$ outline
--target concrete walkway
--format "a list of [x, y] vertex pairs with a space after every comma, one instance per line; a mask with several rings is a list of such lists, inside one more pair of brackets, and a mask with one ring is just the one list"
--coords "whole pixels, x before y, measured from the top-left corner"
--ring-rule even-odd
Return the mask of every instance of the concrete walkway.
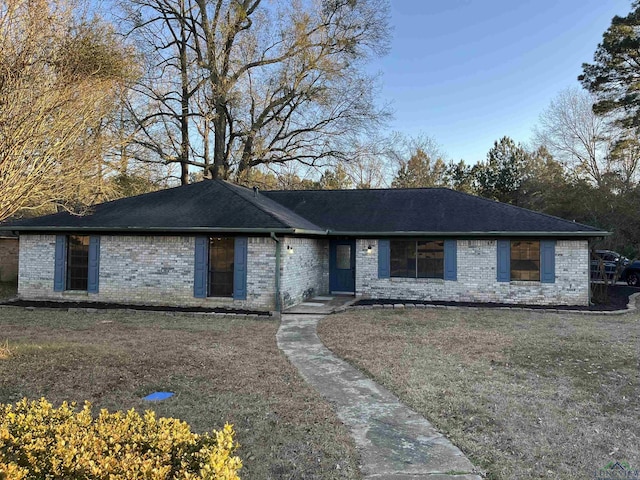
[[283, 313], [277, 337], [278, 346], [298, 369], [305, 380], [320, 392], [334, 407], [339, 417], [350, 429], [361, 457], [361, 471], [365, 479], [390, 480], [428, 479], [433, 480], [480, 480], [479, 476], [473, 473], [473, 466], [460, 450], [434, 429], [426, 419], [400, 402], [396, 396], [366, 377], [358, 370], [334, 355], [322, 344], [316, 333], [317, 322], [325, 315], [306, 313]]

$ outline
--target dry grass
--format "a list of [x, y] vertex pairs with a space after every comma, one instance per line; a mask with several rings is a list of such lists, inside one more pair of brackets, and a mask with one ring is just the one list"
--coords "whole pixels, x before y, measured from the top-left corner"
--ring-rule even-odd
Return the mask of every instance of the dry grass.
[[326, 318], [318, 329], [323, 342], [336, 353], [367, 372], [428, 418], [493, 479], [528, 479], [535, 478], [572, 479], [593, 477], [593, 471], [614, 459], [627, 461], [635, 468], [640, 468], [640, 326], [638, 316], [585, 316], [487, 310], [422, 310], [406, 311], [370, 310], [350, 312]]
[[4, 360], [8, 359], [11, 354], [11, 349], [10, 351], [8, 340], [3, 343], [5, 344], [0, 344], [0, 360]]
[[[122, 312], [94, 314], [0, 308], [0, 343], [9, 342], [12, 355], [0, 361], [0, 402], [14, 402], [22, 397], [35, 398], [43, 396], [55, 404], [67, 400], [81, 402], [89, 400], [97, 407], [111, 410], [152, 408], [160, 415], [183, 419], [199, 432], [221, 427], [226, 421], [234, 424], [241, 447], [239, 452], [244, 462], [242, 479], [304, 479], [359, 478], [355, 451], [347, 432], [326, 403], [305, 383], [277, 348], [275, 341], [277, 321], [242, 318], [171, 316], [148, 313], [133, 314]], [[145, 403], [140, 398], [156, 390], [168, 390], [176, 393], [174, 398], [158, 403]]]

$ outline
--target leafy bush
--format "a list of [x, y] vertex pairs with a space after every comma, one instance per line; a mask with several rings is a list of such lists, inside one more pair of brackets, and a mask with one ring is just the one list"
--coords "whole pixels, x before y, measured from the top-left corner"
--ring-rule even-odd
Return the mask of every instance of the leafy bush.
[[148, 410], [142, 417], [134, 410], [113, 413], [103, 410], [94, 419], [88, 401], [79, 412], [75, 403], [64, 403], [57, 409], [43, 398], [29, 403], [25, 398], [13, 406], [0, 404], [0, 479], [80, 478], [90, 480], [146, 479], [151, 480], [179, 479], [192, 480], [239, 480], [237, 473], [242, 465], [241, 460], [233, 454], [238, 446], [234, 441], [234, 431], [228, 423], [222, 430], [202, 435], [192, 433], [188, 424], [173, 418], [156, 418], [155, 413]]

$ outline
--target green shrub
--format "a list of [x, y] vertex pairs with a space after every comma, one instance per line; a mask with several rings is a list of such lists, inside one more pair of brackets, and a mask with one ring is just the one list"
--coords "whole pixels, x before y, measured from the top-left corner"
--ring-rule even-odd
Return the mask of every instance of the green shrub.
[[14, 405], [0, 404], [0, 479], [19, 480], [23, 479], [68, 478], [123, 480], [135, 479], [156, 480], [174, 479], [197, 480], [239, 480], [237, 473], [242, 466], [241, 460], [233, 454], [237, 448], [232, 427], [226, 424], [221, 431], [200, 435], [192, 433], [188, 424], [173, 418], [156, 418], [155, 413], [148, 410], [142, 417], [134, 410], [112, 413], [102, 409], [95, 419], [88, 401], [79, 412], [75, 404], [64, 403], [57, 409], [43, 398], [30, 402], [24, 399]]

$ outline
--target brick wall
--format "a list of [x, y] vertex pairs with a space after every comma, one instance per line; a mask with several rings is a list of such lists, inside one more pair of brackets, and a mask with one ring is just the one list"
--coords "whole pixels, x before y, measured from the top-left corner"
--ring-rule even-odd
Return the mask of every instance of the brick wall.
[[[281, 264], [281, 290], [283, 305], [285, 307], [299, 303], [313, 296], [327, 294], [329, 289], [329, 243], [327, 239], [321, 239], [290, 237], [282, 237], [281, 242], [282, 247]], [[288, 245], [293, 250], [287, 250]]]
[[54, 294], [53, 290], [55, 251], [55, 235], [31, 235], [21, 234], [19, 238], [19, 266], [18, 293], [21, 297], [28, 298], [51, 298]]
[[18, 275], [18, 238], [0, 238], [0, 281], [4, 282], [15, 281]]
[[[514, 304], [587, 305], [589, 296], [589, 263], [588, 244], [586, 240], [556, 241], [555, 266], [556, 281], [552, 284], [536, 282], [497, 282], [497, 240], [457, 240], [457, 281], [447, 281], [439, 279], [410, 279], [400, 278], [378, 279], [377, 241], [367, 240], [358, 240], [356, 244], [356, 295], [374, 298], [385, 298], [480, 302], [494, 302]], [[370, 255], [366, 250], [369, 243], [375, 247]]]
[[[247, 300], [239, 301], [228, 298], [211, 298], [201, 299], [193, 297], [194, 237], [168, 236], [101, 236], [100, 287], [98, 294], [53, 292], [55, 235], [21, 235], [19, 259], [19, 295], [24, 298], [107, 301], [134, 303], [195, 306], [227, 306], [267, 310], [275, 309], [275, 241], [264, 237], [249, 237], [248, 249]], [[585, 305], [588, 301], [588, 278], [589, 258], [586, 240], [558, 241], [556, 245], [556, 281], [553, 285], [534, 282], [496, 282], [496, 240], [458, 240], [458, 281], [433, 279], [377, 279], [377, 241], [368, 239], [356, 241], [356, 295], [374, 298], [385, 298], [540, 304]], [[328, 240], [286, 237], [281, 238], [281, 296], [284, 306], [295, 304], [312, 295], [327, 294], [329, 287]], [[293, 254], [287, 253], [287, 244], [293, 248]], [[373, 245], [372, 253], [367, 253], [367, 245]]]
[[227, 306], [266, 310], [273, 310], [275, 306], [275, 243], [269, 238], [249, 237], [248, 253], [247, 300], [235, 300], [228, 298], [197, 298], [193, 297], [195, 238], [190, 236], [101, 236], [99, 290], [98, 294], [89, 294], [85, 292], [53, 292], [55, 240], [55, 235], [20, 235], [19, 295], [23, 298], [36, 299], [81, 300], [144, 304], [198, 306]]

